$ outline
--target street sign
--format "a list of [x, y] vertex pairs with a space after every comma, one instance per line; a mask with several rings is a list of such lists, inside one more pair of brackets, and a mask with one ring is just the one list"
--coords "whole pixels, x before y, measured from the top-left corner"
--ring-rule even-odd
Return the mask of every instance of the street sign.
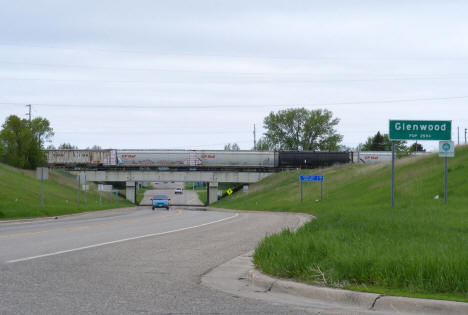
[[324, 176], [322, 175], [300, 175], [300, 181], [316, 181], [323, 182], [324, 178]]
[[229, 195], [231, 195], [233, 192], [231, 188], [230, 188], [225, 192]]
[[243, 192], [246, 193], [248, 192], [249, 186], [248, 185], [244, 185], [243, 188]]
[[320, 200], [322, 200], [324, 175], [300, 175], [299, 180], [300, 178], [300, 200], [302, 204], [303, 198], [303, 193], [302, 182], [306, 181], [307, 182], [320, 182]]
[[440, 141], [439, 144], [439, 157], [454, 157], [455, 153], [454, 151], [455, 145], [454, 141]]
[[40, 167], [36, 168], [36, 179], [41, 180], [48, 180], [48, 174], [49, 169], [45, 167]]
[[451, 140], [451, 121], [431, 120], [389, 120], [389, 136], [390, 140]]

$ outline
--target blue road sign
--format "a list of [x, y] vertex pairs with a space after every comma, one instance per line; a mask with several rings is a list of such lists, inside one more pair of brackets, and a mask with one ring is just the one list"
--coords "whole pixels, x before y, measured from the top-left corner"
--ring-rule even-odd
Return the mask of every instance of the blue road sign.
[[300, 175], [300, 181], [316, 181], [323, 182], [324, 178], [324, 176], [322, 175]]

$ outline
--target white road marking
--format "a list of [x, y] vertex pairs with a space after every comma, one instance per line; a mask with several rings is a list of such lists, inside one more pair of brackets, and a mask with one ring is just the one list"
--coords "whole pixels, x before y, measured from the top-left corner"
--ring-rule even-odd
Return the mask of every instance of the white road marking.
[[200, 227], [228, 220], [236, 217], [240, 214], [236, 213], [235, 215], [229, 217], [199, 225], [187, 227], [169, 231], [144, 235], [140, 236], [122, 239], [108, 242], [100, 243], [82, 247], [66, 250], [49, 253], [35, 256], [28, 257], [12, 260], [6, 261], [7, 264], [25, 261], [51, 256], [77, 251], [113, 244], [133, 240], [155, 236], [158, 236], [177, 232]]

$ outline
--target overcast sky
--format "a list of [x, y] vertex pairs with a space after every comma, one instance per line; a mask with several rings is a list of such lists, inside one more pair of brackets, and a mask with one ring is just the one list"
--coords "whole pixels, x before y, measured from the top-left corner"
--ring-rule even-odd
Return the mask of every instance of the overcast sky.
[[[344, 136], [343, 144], [353, 148], [378, 131], [388, 133], [388, 119], [415, 119], [452, 120], [452, 140], [457, 141], [457, 126], [460, 126], [460, 142], [464, 142], [464, 129], [468, 127], [468, 1], [377, 1], [271, 1], [228, 1], [82, 0], [78, 1], [0, 0], [0, 122], [12, 113], [25, 118], [26, 104], [32, 104], [32, 115], [49, 119], [55, 132], [52, 144], [70, 143], [83, 148], [94, 145], [110, 148], [222, 149], [226, 143], [237, 142], [242, 149], [252, 149], [254, 123], [257, 128], [257, 139], [263, 134], [263, 118], [271, 112], [293, 107], [326, 108], [341, 120], [337, 130]], [[436, 148], [436, 142], [422, 142], [425, 147]]]

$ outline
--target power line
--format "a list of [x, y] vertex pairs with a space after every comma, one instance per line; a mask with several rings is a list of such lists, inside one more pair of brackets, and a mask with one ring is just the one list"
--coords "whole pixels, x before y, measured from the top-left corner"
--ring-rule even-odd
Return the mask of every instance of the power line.
[[341, 60], [375, 62], [375, 61], [386, 62], [394, 62], [409, 61], [416, 62], [439, 61], [443, 61], [447, 60], [454, 61], [468, 61], [468, 58], [464, 57], [429, 57], [423, 58], [419, 56], [410, 58], [375, 58], [363, 57], [359, 58], [322, 56], [313, 58], [307, 57], [286, 57], [262, 55], [263, 56], [223, 54], [208, 54], [189, 52], [178, 52], [178, 53], [159, 51], [139, 50], [124, 49], [82, 48], [78, 49], [73, 47], [58, 46], [50, 45], [26, 44], [21, 44], [4, 42], [0, 42], [0, 46], [27, 48], [32, 48], [55, 49], [82, 53], [84, 51], [89, 52], [133, 54], [140, 55], [178, 56], [193, 57], [216, 58], [226, 58], [247, 59], [262, 60], [303, 61], [307, 62], [314, 61], [334, 61]]
[[[258, 84], [273, 84], [277, 83], [286, 84], [301, 84], [324, 83], [355, 82], [377, 82], [394, 81], [431, 80], [466, 80], [468, 76], [452, 77], [445, 76], [419, 77], [370, 78], [354, 79], [339, 79], [341, 78], [331, 79], [322, 78], [314, 79], [298, 79], [289, 77], [279, 78], [263, 78], [265, 79], [251, 78], [254, 76], [260, 76], [283, 75], [278, 73], [267, 74], [253, 73], [235, 73], [213, 72], [199, 72], [201, 73], [208, 74], [229, 75], [233, 77], [238, 76], [248, 76]], [[134, 80], [108, 80], [86, 79], [63, 79], [41, 78], [15, 78], [1, 77], [0, 80], [15, 81], [33, 81], [56, 82], [64, 82], [85, 83], [89, 82], [98, 83], [121, 84], [142, 85], [163, 85], [172, 84], [175, 82], [168, 81], [167, 78], [162, 82]], [[192, 85], [212, 83], [224, 84], [218, 80], [212, 81], [207, 80], [191, 82]], [[198, 71], [177, 70], [173, 70], [173, 72], [185, 72], [198, 73]], [[238, 82], [235, 84], [252, 84], [252, 81]], [[225, 84], [232, 84], [232, 81]], [[283, 74], [286, 76], [289, 74]]]
[[[391, 103], [420, 102], [426, 102], [442, 100], [460, 100], [467, 99], [468, 96], [448, 96], [450, 97], [418, 98], [384, 100], [355, 101], [343, 102], [318, 102], [314, 104], [236, 104], [227, 104], [205, 105], [127, 105], [114, 105], [92, 104], [68, 104], [64, 103], [60, 104], [42, 103], [35, 103], [34, 106], [67, 108], [102, 108], [113, 109], [118, 108], [141, 109], [206, 109], [229, 108], [260, 108], [267, 107], [265, 108], [278, 107], [308, 107], [312, 106], [316, 107], [323, 106], [348, 105], [376, 104]], [[0, 102], [1, 105], [24, 106], [24, 103], [14, 102]]]
[[[88, 69], [94, 69], [114, 71], [140, 71], [155, 72], [192, 73], [237, 76], [277, 76], [279, 75], [287, 77], [289, 80], [292, 76], [303, 77], [314, 75], [310, 73], [259, 72], [243, 72], [221, 71], [213, 71], [185, 69], [175, 69], [155, 67], [134, 68], [111, 67], [92, 65], [60, 64], [34, 63], [18, 62], [4, 61], [0, 60], [1, 64], [20, 65], [46, 67], [62, 67]], [[342, 79], [338, 78], [334, 79], [329, 79], [321, 78], [304, 80], [299, 82], [342, 82], [379, 81], [418, 80], [427, 80], [462, 79], [466, 78], [468, 74], [464, 73], [459, 73], [455, 74], [445, 74], [433, 76], [426, 76], [418, 74], [400, 76], [396, 76], [376, 78], [346, 79]], [[95, 82], [101, 80], [52, 79], [43, 78], [1, 78], [8, 80], [33, 80], [56, 81], [81, 81], [85, 82], [88, 81]], [[141, 82], [143, 81], [104, 81], [102, 82], [130, 83]], [[345, 74], [348, 76], [351, 74]]]

